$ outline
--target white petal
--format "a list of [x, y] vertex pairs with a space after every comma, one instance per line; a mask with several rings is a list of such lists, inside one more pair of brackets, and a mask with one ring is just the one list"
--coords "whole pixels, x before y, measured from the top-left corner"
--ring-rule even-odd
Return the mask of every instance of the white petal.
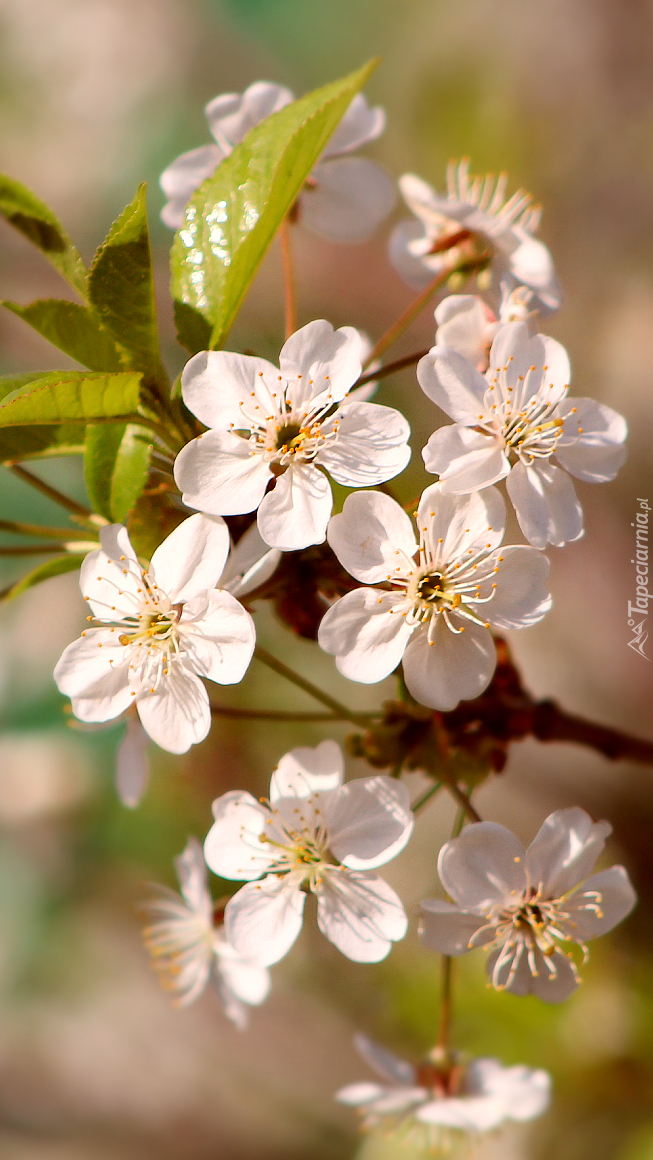
[[416, 372], [419, 384], [426, 395], [456, 422], [472, 426], [488, 418], [488, 409], [484, 398], [489, 384], [473, 365], [455, 351], [447, 348], [436, 347], [419, 361]]
[[441, 615], [429, 643], [427, 626], [420, 627], [409, 643], [403, 659], [404, 677], [411, 695], [423, 705], [442, 711], [448, 711], [456, 707], [460, 700], [471, 700], [480, 694], [490, 682], [496, 665], [496, 649], [488, 629], [452, 614], [448, 617], [456, 629], [463, 628], [464, 632], [451, 632]]
[[556, 811], [547, 817], [527, 851], [526, 860], [531, 881], [536, 888], [541, 883], [546, 898], [559, 898], [588, 877], [605, 846], [605, 841], [612, 831], [611, 825], [605, 821], [594, 823], [588, 813], [579, 806]]
[[354, 327], [345, 327], [335, 330], [330, 323], [322, 319], [318, 319], [299, 329], [286, 341], [280, 353], [279, 362], [281, 373], [289, 382], [299, 379], [292, 387], [292, 404], [297, 408], [308, 400], [329, 389], [334, 402], [340, 401], [361, 375], [361, 336]]
[[341, 747], [334, 740], [325, 740], [315, 748], [299, 747], [292, 750], [281, 758], [273, 774], [270, 789], [270, 801], [274, 802], [283, 797], [294, 797], [306, 798], [315, 793], [324, 793], [341, 787], [344, 775], [344, 761]]
[[375, 163], [365, 158], [353, 157], [338, 157], [317, 164], [311, 176], [316, 185], [307, 184], [298, 198], [299, 222], [304, 228], [327, 241], [345, 243], [366, 241], [373, 234], [392, 210], [396, 201], [395, 185], [391, 177]]
[[222, 430], [250, 428], [254, 422], [257, 426], [277, 410], [273, 401], [271, 392], [277, 389], [279, 373], [276, 367], [265, 359], [226, 351], [204, 351], [197, 354], [185, 365], [181, 380], [183, 401], [188, 408], [207, 427]]
[[285, 107], [294, 100], [294, 95], [288, 88], [274, 83], [259, 81], [252, 84], [241, 95], [234, 93], [221, 94], [206, 105], [205, 112], [212, 132], [216, 139], [228, 149], [241, 142], [249, 130], [275, 112]]
[[423, 493], [419, 503], [417, 519], [420, 529], [428, 529], [428, 534], [435, 553], [436, 545], [441, 542], [435, 557], [445, 563], [452, 562], [465, 555], [474, 555], [479, 551], [491, 551], [501, 543], [505, 525], [505, 504], [499, 491], [495, 487], [487, 488], [480, 493], [473, 493], [463, 496], [450, 495], [439, 482], [429, 486]]
[[336, 1093], [334, 1098], [339, 1102], [354, 1107], [362, 1107], [367, 1104], [372, 1104], [385, 1093], [386, 1089], [378, 1084], [370, 1082], [360, 1082], [345, 1086]]
[[549, 572], [549, 560], [536, 549], [520, 545], [501, 548], [495, 554], [498, 571], [494, 578], [497, 585], [493, 599], [479, 609], [479, 615], [486, 615], [488, 620], [496, 629], [506, 629], [526, 627], [539, 621], [551, 609], [552, 599], [546, 585]]
[[386, 121], [385, 112], [381, 106], [370, 107], [364, 95], [359, 93], [353, 99], [321, 156], [325, 158], [352, 151], [377, 138], [383, 133]]
[[201, 592], [214, 588], [223, 570], [229, 549], [229, 531], [222, 517], [197, 514], [186, 519], [171, 533], [155, 551], [152, 557], [150, 571], [160, 589], [167, 594], [173, 604], [186, 602]]
[[281, 559], [281, 553], [276, 549], [270, 549], [262, 539], [255, 521], [240, 538], [230, 553], [227, 563], [219, 581], [219, 587], [228, 591], [233, 595], [240, 598], [264, 584], [273, 574]]
[[524, 849], [512, 832], [497, 823], [483, 822], [467, 826], [459, 837], [447, 842], [441, 849], [438, 861], [438, 871], [445, 889], [462, 909], [481, 914], [489, 907], [508, 901], [513, 902], [516, 894], [521, 895], [528, 885], [524, 867]]
[[494, 1096], [504, 1104], [506, 1118], [521, 1122], [534, 1118], [546, 1110], [550, 1102], [551, 1080], [547, 1072], [533, 1069], [521, 1065], [505, 1068], [496, 1060], [484, 1058], [471, 1061], [466, 1073], [466, 1082], [469, 1089]]
[[260, 1005], [269, 995], [271, 981], [269, 971], [258, 963], [244, 959], [231, 947], [222, 928], [217, 932], [216, 941], [217, 969], [235, 996], [243, 1002], [253, 1005]]
[[171, 663], [169, 674], [161, 679], [160, 685], [153, 690], [145, 689], [135, 700], [140, 719], [146, 732], [162, 749], [177, 754], [185, 753], [191, 745], [199, 743], [208, 735], [211, 723], [211, 716], [207, 691], [200, 680], [195, 674]]
[[265, 966], [277, 962], [287, 954], [301, 931], [306, 894], [288, 880], [271, 875], [258, 882], [249, 882], [231, 898], [225, 910], [225, 929], [229, 941], [238, 953]]
[[565, 907], [571, 914], [572, 937], [585, 941], [606, 933], [623, 920], [636, 904], [637, 896], [626, 871], [623, 866], [614, 866], [609, 869], [592, 876], [584, 882], [582, 888], [571, 895]]
[[116, 644], [118, 633], [112, 634], [110, 629], [91, 629], [65, 649], [54, 671], [54, 679], [61, 693], [72, 698], [74, 714], [80, 719], [87, 721], [106, 721], [120, 715], [132, 702], [128, 676], [128, 662], [125, 658], [125, 648]]
[[518, 282], [535, 290], [538, 297], [549, 310], [556, 310], [560, 306], [561, 294], [550, 252], [542, 242], [531, 237], [515, 226], [515, 233], [522, 241], [509, 257], [509, 270]]
[[505, 1106], [500, 1099], [489, 1096], [472, 1097], [467, 1096], [460, 1098], [455, 1097], [433, 1100], [416, 1111], [416, 1118], [423, 1123], [435, 1124], [469, 1132], [490, 1130], [497, 1127], [505, 1119]]
[[444, 270], [444, 261], [441, 255], [436, 254], [426, 259], [413, 253], [413, 247], [426, 241], [428, 236], [422, 222], [409, 218], [398, 223], [393, 230], [388, 241], [388, 256], [392, 265], [406, 284], [416, 290], [423, 289], [432, 282], [436, 275]]
[[[537, 974], [532, 974], [526, 954], [522, 954], [519, 965], [512, 982], [508, 983], [510, 968], [510, 960], [503, 966], [497, 975], [497, 984], [500, 988], [504, 987], [513, 994], [522, 996], [533, 994], [545, 1002], [556, 1003], [565, 1001], [578, 986], [578, 980], [569, 959], [560, 951], [556, 951], [550, 956], [551, 968], [547, 965], [541, 952], [535, 949], [535, 963]], [[487, 974], [491, 974], [498, 951], [489, 957], [486, 966]]]
[[353, 869], [373, 869], [391, 860], [406, 846], [415, 824], [407, 788], [404, 784], [385, 776], [357, 779], [344, 785], [330, 799], [326, 805], [326, 813], [330, 850], [343, 865]]
[[210, 923], [212, 919], [212, 901], [207, 885], [207, 874], [201, 843], [194, 837], [190, 837], [182, 854], [174, 859], [174, 865], [179, 880], [181, 893], [191, 910], [203, 916]]
[[326, 867], [321, 885], [317, 888], [318, 902], [318, 925], [323, 934], [348, 958], [356, 962], [379, 962], [388, 955], [392, 942], [404, 938], [408, 924], [407, 916], [399, 897], [383, 879], [369, 873]]
[[225, 156], [224, 151], [217, 144], [210, 144], [183, 153], [163, 171], [159, 180], [162, 189], [169, 201], [162, 209], [161, 216], [165, 224], [174, 229], [179, 229], [185, 222], [185, 207], [195, 192], [215, 170]]
[[440, 302], [434, 313], [437, 329], [436, 343], [439, 348], [445, 347], [455, 351], [478, 369], [478, 363], [487, 363], [491, 317], [489, 310], [477, 295], [449, 295]]
[[291, 466], [277, 479], [274, 489], [263, 498], [258, 511], [258, 525], [261, 536], [270, 546], [285, 551], [294, 551], [324, 541], [333, 501], [330, 485], [324, 474], [311, 464]]
[[226, 879], [252, 881], [267, 871], [272, 860], [264, 843], [259, 842], [259, 837], [264, 831], [269, 812], [248, 793], [243, 791], [229, 791], [213, 802], [212, 808], [215, 821], [208, 833], [204, 845], [204, 855], [208, 866], [217, 875]]
[[400, 566], [404, 575], [418, 548], [410, 518], [395, 500], [381, 492], [363, 492], [346, 497], [342, 512], [331, 519], [327, 534], [328, 542], [341, 564], [357, 579], [367, 584], [383, 581]]
[[420, 904], [419, 936], [422, 943], [430, 949], [446, 955], [457, 956], [467, 952], [470, 948], [469, 944], [471, 937], [485, 924], [485, 918], [460, 909], [449, 902], [432, 899], [425, 899]]
[[575, 541], [583, 535], [583, 513], [570, 478], [563, 470], [549, 463], [540, 462], [535, 466], [526, 466], [522, 463], [515, 464], [506, 481], [507, 491], [513, 503], [519, 524], [525, 536], [535, 548], [544, 548], [548, 541], [557, 547]]
[[354, 1038], [354, 1046], [359, 1054], [367, 1064], [383, 1078], [391, 1083], [414, 1087], [416, 1082], [416, 1072], [414, 1067], [388, 1050], [381, 1047], [364, 1035], [358, 1033]]
[[[187, 626], [182, 614], [183, 646], [189, 650], [189, 661], [202, 676], [222, 684], [233, 684], [241, 681], [251, 661], [255, 644], [255, 629], [252, 617], [230, 593], [223, 591], [211, 591], [207, 596], [206, 610], [200, 619], [196, 619]], [[187, 604], [183, 614], [192, 613], [193, 604]]]
[[101, 549], [88, 554], [83, 561], [80, 572], [80, 588], [83, 596], [88, 602], [90, 611], [99, 618], [110, 621], [120, 620], [126, 615], [137, 615], [143, 601], [143, 589], [142, 570], [132, 546], [126, 528], [118, 523], [103, 527], [100, 532]]
[[239, 514], [255, 510], [260, 504], [272, 474], [268, 465], [260, 455], [252, 455], [247, 440], [226, 432], [211, 430], [187, 444], [178, 455], [174, 467], [175, 480], [182, 493], [183, 503], [211, 515]]
[[344, 403], [330, 422], [323, 425], [326, 433], [337, 425], [337, 437], [317, 454], [316, 462], [324, 466], [336, 481], [348, 487], [374, 486], [397, 475], [408, 463], [411, 453], [408, 443], [410, 428], [403, 416], [395, 409], [368, 402], [354, 400]]
[[119, 798], [126, 807], [133, 808], [138, 805], [146, 789], [149, 778], [149, 765], [147, 757], [148, 736], [145, 732], [138, 717], [129, 717], [125, 733], [117, 751], [116, 762], [116, 786]]
[[402, 614], [406, 607], [405, 597], [401, 594], [384, 592], [380, 595], [375, 589], [363, 588], [347, 594], [335, 603], [326, 613], [319, 626], [318, 642], [325, 651], [334, 654], [339, 671], [351, 679], [364, 683], [376, 683], [390, 674], [400, 662], [413, 629]]
[[448, 493], [461, 494], [481, 489], [497, 482], [510, 472], [510, 463], [501, 445], [487, 434], [456, 424], [441, 427], [432, 434], [422, 452], [426, 470], [439, 475], [444, 488]]
[[625, 461], [627, 453], [623, 444], [627, 436], [627, 425], [625, 419], [611, 408], [587, 398], [565, 399], [558, 412], [565, 420], [564, 432], [557, 444], [555, 454], [558, 461], [565, 469], [578, 478], [593, 483], [611, 480]]

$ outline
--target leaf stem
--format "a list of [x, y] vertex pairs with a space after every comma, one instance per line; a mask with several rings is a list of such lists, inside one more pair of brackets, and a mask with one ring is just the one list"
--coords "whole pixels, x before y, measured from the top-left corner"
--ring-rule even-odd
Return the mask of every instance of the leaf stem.
[[44, 544], [36, 544], [25, 546], [0, 546], [0, 557], [18, 557], [34, 555], [52, 554], [62, 554], [66, 553], [68, 549], [64, 543], [53, 543], [49, 542]]
[[438, 1061], [448, 1063], [450, 1056], [450, 1045], [453, 1001], [453, 960], [451, 956], [441, 955], [441, 989], [439, 1022], [438, 1031], [434, 1054]]
[[423, 357], [429, 353], [428, 349], [424, 349], [385, 365], [360, 377], [354, 385], [352, 390], [366, 384], [371, 381], [386, 377], [419, 362]]
[[[334, 713], [308, 712], [292, 712], [272, 710], [253, 710], [211, 705], [211, 714], [218, 716], [239, 719], [255, 719], [285, 722], [325, 722], [340, 721], [344, 719]], [[377, 719], [381, 714], [364, 714], [370, 719]]]
[[447, 772], [441, 769], [440, 774], [446, 787], [462, 809], [469, 820], [474, 823], [479, 822], [483, 820], [471, 801], [470, 797], [461, 789], [453, 777]]
[[442, 782], [436, 782], [423, 793], [411, 806], [413, 813], [417, 814], [432, 798], [442, 787]]
[[268, 667], [323, 704], [342, 720], [347, 720], [356, 725], [367, 724], [369, 717], [365, 714], [358, 715], [349, 711], [346, 707], [314, 685], [261, 647], [257, 645], [254, 655]]
[[33, 536], [41, 536], [54, 538], [58, 540], [86, 540], [88, 536], [88, 531], [77, 528], [66, 528], [32, 524], [5, 520], [0, 520], [0, 532]]
[[284, 297], [285, 335], [287, 340], [297, 329], [296, 296], [289, 222], [285, 216], [279, 229], [279, 240], [282, 265]]
[[92, 517], [92, 512], [86, 507], [54, 488], [39, 477], [13, 461], [9, 460], [4, 462], [4, 466], [15, 475], [65, 509], [86, 520]]

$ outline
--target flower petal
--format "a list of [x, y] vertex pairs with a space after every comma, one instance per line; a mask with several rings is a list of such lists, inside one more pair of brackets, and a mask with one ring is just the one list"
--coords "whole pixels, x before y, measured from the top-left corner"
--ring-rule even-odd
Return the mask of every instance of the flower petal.
[[436, 559], [446, 564], [457, 561], [461, 557], [491, 550], [497, 547], [502, 541], [505, 525], [505, 504], [499, 491], [494, 487], [462, 496], [452, 495], [438, 482], [425, 489], [419, 503], [417, 518], [420, 529], [428, 529], [428, 536]]
[[209, 144], [186, 152], [181, 155], [164, 170], [159, 179], [160, 186], [169, 200], [161, 211], [161, 218], [166, 225], [175, 230], [181, 228], [185, 221], [185, 208], [190, 199], [206, 178], [210, 176], [224, 158], [225, 152], [216, 144]]
[[408, 444], [410, 428], [403, 416], [395, 409], [368, 402], [354, 400], [343, 403], [331, 421], [324, 424], [323, 429], [327, 435], [330, 428], [337, 431], [337, 436], [332, 443], [327, 443], [316, 457], [316, 462], [322, 465], [337, 482], [349, 487], [374, 486], [397, 475], [408, 463], [412, 452]]
[[[434, 899], [425, 899], [420, 904], [419, 936], [422, 943], [430, 949], [446, 955], [456, 956], [466, 953], [470, 948], [470, 940], [485, 923], [485, 918], [467, 911], [462, 910], [448, 902]], [[491, 931], [490, 939], [495, 933]]]
[[353, 99], [322, 154], [321, 159], [350, 152], [379, 137], [385, 129], [386, 117], [384, 109], [380, 106], [370, 107], [364, 95], [359, 93]]
[[546, 586], [549, 570], [549, 560], [536, 549], [519, 545], [502, 548], [496, 551], [497, 569], [495, 580], [497, 585], [492, 600], [483, 607], [482, 613], [494, 627], [502, 630], [526, 627], [539, 621], [551, 608], [552, 598]]
[[234, 596], [240, 598], [264, 584], [273, 575], [282, 557], [278, 549], [271, 549], [263, 540], [258, 529], [258, 525], [255, 521], [240, 538], [232, 549], [219, 582], [219, 587], [230, 592]]
[[[183, 632], [183, 644], [196, 669], [202, 676], [222, 684], [233, 684], [241, 681], [251, 661], [255, 644], [255, 631], [253, 619], [243, 606], [228, 592], [216, 590], [206, 593], [207, 603], [202, 616], [188, 623], [183, 616], [179, 626]], [[193, 606], [191, 602], [184, 608], [184, 613], [192, 614]]]
[[497, 823], [483, 822], [466, 826], [460, 836], [446, 843], [441, 849], [438, 861], [438, 871], [445, 889], [462, 909], [481, 914], [489, 907], [508, 901], [513, 904], [516, 894], [521, 895], [528, 885], [524, 862], [524, 849], [512, 832]]
[[507, 490], [514, 507], [522, 532], [533, 546], [542, 549], [549, 542], [556, 546], [575, 541], [583, 535], [583, 513], [572, 483], [567, 474], [562, 470], [549, 463], [541, 462], [537, 465], [527, 466], [523, 463], [516, 463], [506, 481]]
[[347, 496], [342, 512], [330, 520], [327, 535], [328, 542], [341, 564], [357, 579], [367, 584], [385, 581], [400, 566], [404, 575], [410, 568], [412, 559], [418, 549], [411, 519], [395, 500], [381, 492], [362, 492]]
[[288, 880], [269, 875], [260, 882], [249, 882], [230, 899], [225, 910], [225, 928], [228, 940], [239, 954], [264, 966], [268, 966], [277, 962], [287, 954], [298, 936], [303, 922], [303, 914], [306, 894]]
[[463, 631], [451, 631], [441, 615], [429, 642], [427, 627], [423, 625], [408, 643], [403, 659], [404, 677], [411, 696], [424, 705], [442, 711], [448, 711], [456, 707], [460, 700], [471, 700], [480, 694], [490, 682], [496, 665], [496, 651], [493, 640], [487, 629], [452, 614], [449, 619], [455, 628]]
[[325, 651], [335, 655], [337, 668], [350, 679], [368, 684], [381, 681], [393, 671], [400, 662], [414, 629], [407, 622], [401, 611], [406, 609], [405, 595], [385, 592], [380, 594], [375, 590], [363, 587], [345, 595], [328, 610], [320, 624], [318, 632], [318, 642]]
[[298, 203], [300, 224], [314, 234], [328, 241], [342, 243], [363, 242], [373, 234], [392, 210], [396, 201], [395, 185], [390, 176], [377, 164], [365, 158], [353, 157], [336, 157], [318, 164], [311, 175], [315, 185], [307, 184], [299, 195]]
[[565, 421], [564, 431], [556, 446], [555, 456], [559, 463], [574, 476], [585, 481], [594, 483], [612, 480], [627, 457], [627, 451], [623, 444], [627, 436], [627, 425], [625, 419], [611, 408], [588, 398], [566, 399], [560, 406], [559, 414]]
[[266, 873], [273, 859], [259, 838], [264, 831], [269, 812], [248, 793], [243, 791], [229, 791], [213, 802], [212, 808], [215, 821], [208, 833], [204, 845], [204, 854], [208, 867], [217, 875], [226, 879], [251, 881]]
[[533, 238], [517, 225], [512, 229], [519, 240], [519, 244], [509, 257], [509, 270], [518, 282], [534, 290], [541, 301], [548, 310], [557, 310], [561, 302], [561, 294], [550, 252], [542, 242]]
[[207, 427], [226, 431], [230, 428], [241, 429], [264, 423], [266, 418], [277, 411], [271, 393], [277, 389], [279, 374], [277, 368], [265, 359], [226, 351], [202, 351], [189, 360], [181, 374], [182, 394], [185, 405]]
[[413, 1087], [416, 1083], [416, 1070], [413, 1066], [377, 1044], [364, 1035], [358, 1033], [354, 1038], [354, 1045], [358, 1053], [369, 1066], [373, 1070], [388, 1082]]
[[322, 882], [317, 888], [319, 930], [347, 957], [354, 962], [379, 962], [388, 955], [392, 942], [404, 938], [409, 923], [402, 902], [392, 888], [382, 879], [373, 874], [327, 867], [323, 874]]
[[458, 424], [441, 427], [432, 434], [422, 452], [425, 467], [427, 471], [439, 475], [444, 491], [455, 494], [461, 494], [482, 489], [506, 477], [510, 470], [510, 464], [505, 452], [499, 443], [486, 434]]
[[150, 572], [160, 589], [166, 593], [173, 604], [186, 602], [199, 593], [214, 588], [223, 570], [229, 550], [229, 530], [222, 517], [197, 514], [186, 519], [171, 533], [155, 551], [151, 561]]
[[325, 805], [330, 850], [341, 863], [351, 869], [373, 869], [391, 860], [405, 847], [412, 833], [414, 822], [408, 790], [404, 784], [384, 776], [357, 779], [342, 786]]
[[294, 100], [294, 95], [288, 88], [275, 83], [259, 81], [252, 84], [241, 94], [233, 93], [222, 94], [209, 102], [205, 107], [205, 111], [211, 131], [216, 139], [228, 151], [241, 142], [250, 129], [254, 127], [273, 113], [285, 107]]
[[133, 548], [126, 528], [118, 523], [102, 527], [100, 533], [101, 549], [88, 554], [81, 565], [80, 576], [80, 589], [93, 615], [106, 621], [118, 621], [129, 615], [138, 615], [143, 600], [143, 573]]
[[478, 363], [486, 363], [489, 350], [489, 339], [492, 316], [482, 300], [476, 295], [449, 295], [437, 305], [434, 313], [437, 329], [436, 343], [439, 348], [447, 348], [455, 351], [478, 369]]
[[211, 723], [211, 716], [207, 691], [200, 680], [194, 673], [171, 663], [169, 675], [161, 678], [160, 684], [152, 690], [144, 689], [135, 700], [138, 713], [145, 731], [162, 749], [175, 754], [185, 753], [191, 745], [199, 743], [208, 735]]
[[117, 633], [107, 629], [90, 629], [81, 637], [66, 648], [54, 670], [54, 678], [60, 692], [72, 698], [74, 714], [80, 719], [87, 721], [106, 721], [120, 715], [132, 702], [128, 676], [128, 662], [124, 648], [117, 643]]
[[439, 269], [444, 267], [444, 263], [440, 255], [433, 255], [430, 259], [424, 260], [419, 256], [414, 255], [410, 247], [413, 242], [424, 240], [427, 236], [423, 222], [408, 218], [398, 223], [391, 233], [388, 244], [388, 254], [390, 262], [401, 278], [410, 286], [416, 290], [424, 289], [434, 278]]
[[527, 851], [526, 859], [530, 880], [535, 887], [542, 884], [544, 898], [559, 898], [588, 877], [605, 846], [605, 841], [612, 831], [611, 825], [606, 821], [594, 823], [588, 813], [579, 806], [556, 811], [547, 817]]
[[579, 890], [573, 893], [566, 903], [566, 908], [571, 916], [571, 929], [572, 937], [585, 941], [608, 932], [629, 914], [637, 902], [637, 896], [624, 867], [618, 865], [587, 878]]
[[294, 408], [299, 409], [309, 400], [329, 390], [333, 401], [339, 402], [361, 375], [361, 337], [356, 329], [348, 326], [335, 330], [330, 323], [319, 318], [302, 327], [287, 339], [280, 353], [279, 362], [281, 373], [291, 385], [289, 390]]
[[488, 418], [488, 408], [484, 398], [489, 384], [475, 367], [455, 351], [448, 348], [435, 347], [417, 364], [417, 379], [424, 393], [451, 418], [458, 423], [473, 426]]
[[149, 765], [147, 757], [149, 738], [137, 716], [129, 716], [126, 729], [116, 755], [116, 786], [119, 798], [126, 807], [133, 808], [138, 805], [147, 787], [149, 776]]
[[261, 456], [252, 454], [247, 440], [227, 432], [211, 430], [187, 444], [178, 455], [174, 467], [175, 480], [182, 493], [183, 502], [188, 506], [211, 515], [239, 514], [255, 510], [260, 504], [272, 474], [268, 465]]
[[258, 510], [258, 527], [263, 540], [272, 547], [285, 551], [295, 551], [311, 545], [324, 542], [333, 502], [331, 487], [324, 474], [310, 463], [289, 467], [276, 481], [274, 489], [263, 497]]
[[502, 1101], [506, 1118], [522, 1122], [541, 1114], [547, 1107], [550, 1101], [551, 1079], [546, 1071], [532, 1069], [521, 1065], [505, 1068], [497, 1060], [488, 1058], [479, 1058], [471, 1061], [467, 1069], [465, 1078], [467, 1091], [492, 1096]]
[[272, 776], [270, 791], [270, 799], [274, 804], [279, 798], [290, 797], [308, 798], [315, 793], [323, 793], [337, 789], [341, 786], [344, 775], [344, 761], [341, 747], [334, 740], [325, 740], [316, 747], [299, 747], [292, 750], [281, 758]]

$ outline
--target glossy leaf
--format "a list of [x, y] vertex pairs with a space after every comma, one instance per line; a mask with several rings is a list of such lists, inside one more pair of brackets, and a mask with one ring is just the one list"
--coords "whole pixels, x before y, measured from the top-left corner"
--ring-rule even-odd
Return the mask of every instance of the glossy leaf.
[[122, 370], [121, 358], [113, 337], [101, 324], [95, 313], [81, 304], [59, 299], [41, 299], [24, 306], [7, 300], [1, 304], [27, 323], [43, 337], [78, 362], [92, 370], [115, 372]]
[[55, 425], [13, 426], [0, 429], [0, 462], [11, 460], [21, 461], [31, 459], [56, 457], [82, 453], [84, 449], [84, 428], [79, 424], [71, 425], [59, 424]]
[[[257, 269], [278, 228], [295, 201], [305, 181], [352, 100], [366, 82], [377, 62], [372, 62], [351, 75], [306, 95], [254, 127], [198, 190], [187, 207], [185, 223], [175, 236], [172, 252], [172, 287], [173, 297], [201, 315], [212, 325], [211, 348], [220, 345], [231, 325]], [[181, 340], [191, 348], [197, 339], [186, 326]]]
[[0, 593], [0, 600], [11, 600], [25, 591], [48, 579], [63, 573], [79, 569], [84, 558], [83, 554], [68, 553], [64, 555], [51, 558], [36, 567], [11, 586]]
[[152, 448], [148, 433], [134, 424], [90, 424], [87, 428], [84, 462], [85, 481], [93, 509], [112, 522], [122, 523], [141, 495], [147, 481]]
[[[0, 428], [30, 425], [46, 425], [62, 423], [75, 423], [134, 416], [139, 402], [140, 375], [132, 373], [104, 374], [80, 371], [42, 373], [24, 384], [25, 376], [17, 376], [17, 388], [6, 393], [0, 401]], [[5, 378], [0, 385], [7, 387], [9, 380]]]
[[205, 350], [210, 346], [212, 330], [211, 324], [201, 313], [185, 302], [174, 300], [174, 315], [178, 341], [192, 354]]
[[0, 212], [10, 224], [38, 247], [47, 258], [82, 297], [86, 299], [86, 270], [80, 255], [51, 210], [26, 187], [4, 174], [0, 174]]
[[124, 350], [123, 365], [132, 369], [141, 371], [147, 380], [163, 383], [167, 381], [160, 359], [150, 244], [146, 208], [146, 186], [142, 183], [134, 199], [113, 225], [107, 237], [95, 256], [88, 278], [89, 298], [103, 323]]

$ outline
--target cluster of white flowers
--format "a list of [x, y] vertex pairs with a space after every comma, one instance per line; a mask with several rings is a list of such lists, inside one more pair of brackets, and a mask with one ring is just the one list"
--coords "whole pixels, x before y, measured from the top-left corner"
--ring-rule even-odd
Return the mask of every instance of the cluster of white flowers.
[[[180, 376], [183, 402], [205, 429], [177, 454], [173, 474], [188, 514], [147, 561], [139, 559], [123, 525], [102, 526], [99, 547], [85, 558], [80, 581], [91, 624], [62, 654], [54, 679], [82, 722], [105, 722], [124, 716], [127, 727], [118, 760], [118, 792], [134, 806], [145, 790], [147, 739], [177, 755], [205, 739], [211, 726], [211, 706], [204, 680], [230, 685], [243, 680], [255, 649], [255, 622], [240, 600], [273, 577], [282, 555], [325, 543], [357, 584], [338, 598], [326, 598], [317, 640], [347, 678], [369, 685], [401, 668], [407, 692], [422, 706], [444, 713], [487, 690], [497, 664], [493, 635], [536, 624], [549, 610], [547, 543], [560, 546], [583, 535], [582, 510], [569, 475], [589, 483], [612, 479], [625, 459], [626, 422], [606, 405], [569, 397], [570, 366], [562, 344], [533, 330], [539, 315], [558, 308], [560, 296], [549, 251], [534, 235], [540, 212], [522, 190], [505, 200], [505, 178], [471, 178], [466, 161], [450, 169], [447, 194], [439, 195], [417, 177], [405, 175], [398, 184], [416, 219], [398, 224], [390, 239], [390, 258], [409, 283], [419, 288], [454, 271], [472, 273], [493, 296], [450, 294], [435, 309], [436, 343], [416, 368], [420, 388], [454, 423], [435, 429], [422, 451], [426, 471], [438, 475], [417, 500], [414, 518], [381, 486], [402, 472], [411, 457], [408, 422], [398, 410], [370, 402], [371, 384], [358, 385], [371, 343], [355, 329], [318, 319], [291, 334], [280, 352], [278, 368], [263, 358], [222, 350], [197, 353]], [[243, 1028], [247, 1006], [263, 1002], [270, 987], [268, 967], [287, 955], [301, 932], [306, 896], [316, 895], [318, 929], [352, 962], [378, 963], [407, 932], [408, 918], [400, 897], [377, 872], [407, 846], [415, 823], [407, 788], [398, 777], [376, 776], [345, 782], [343, 753], [333, 740], [283, 755], [273, 773], [268, 800], [234, 788], [213, 802], [214, 820], [203, 847], [193, 838], [176, 861], [182, 896], [163, 888], [149, 904], [145, 940], [163, 979], [181, 1005], [193, 1002], [213, 979], [231, 1021]], [[484, 946], [493, 987], [558, 1003], [579, 984], [572, 944], [587, 958], [587, 941], [613, 928], [634, 906], [635, 894], [623, 866], [592, 873], [611, 828], [575, 808], [552, 813], [526, 851], [511, 831], [491, 822], [472, 823], [439, 851], [439, 875], [450, 900], [426, 899], [419, 909], [423, 945], [451, 957]], [[350, 1084], [336, 1098], [362, 1111], [365, 1123], [439, 1150], [448, 1133], [488, 1131], [506, 1120], [529, 1121], [548, 1105], [550, 1081], [546, 1073], [482, 1058], [463, 1065], [447, 1049], [415, 1068], [359, 1037], [359, 1050], [385, 1082]], [[367, 237], [391, 210], [395, 197], [391, 180], [379, 167], [350, 153], [383, 132], [385, 114], [357, 96], [299, 195], [291, 217], [323, 237], [345, 242]], [[188, 199], [251, 129], [294, 99], [282, 86], [259, 82], [240, 94], [218, 96], [206, 108], [215, 143], [183, 155], [162, 174], [167, 225], [182, 226]], [[527, 543], [503, 545], [507, 505], [496, 485], [503, 481]], [[207, 868], [223, 879], [244, 884], [215, 906], [207, 887]], [[225, 517], [249, 515], [251, 525], [234, 547]], [[351, 493], [336, 516], [330, 478]]]

